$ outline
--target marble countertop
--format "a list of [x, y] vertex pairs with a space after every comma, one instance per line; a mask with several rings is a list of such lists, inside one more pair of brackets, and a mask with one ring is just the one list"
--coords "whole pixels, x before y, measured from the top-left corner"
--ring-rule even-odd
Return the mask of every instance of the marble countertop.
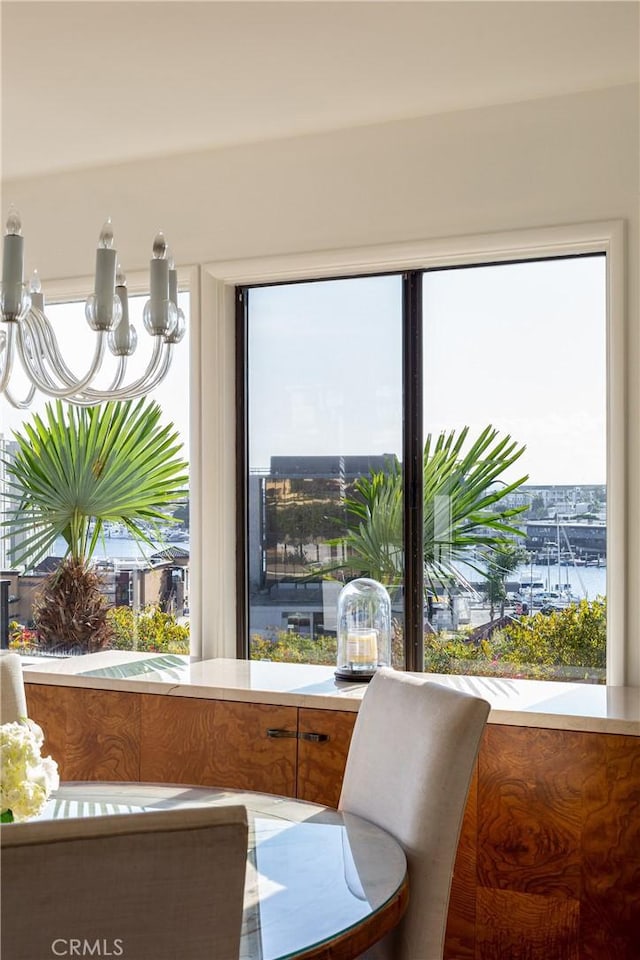
[[[24, 659], [25, 682], [213, 699], [351, 711], [356, 711], [367, 685], [336, 680], [332, 667], [323, 666], [220, 659], [192, 662], [185, 656], [117, 651], [105, 652], [63, 659]], [[640, 688], [512, 679], [432, 674], [432, 681], [485, 698], [491, 704], [490, 723], [640, 736]]]

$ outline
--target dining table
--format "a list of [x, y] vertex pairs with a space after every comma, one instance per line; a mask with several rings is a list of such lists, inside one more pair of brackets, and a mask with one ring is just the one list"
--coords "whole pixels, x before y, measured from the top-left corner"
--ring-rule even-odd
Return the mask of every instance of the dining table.
[[126, 814], [200, 806], [243, 805], [247, 811], [249, 831], [240, 960], [349, 960], [359, 955], [398, 925], [408, 902], [407, 858], [398, 842], [380, 827], [353, 814], [283, 796], [197, 786], [131, 782], [65, 782], [51, 796], [39, 819], [55, 819]]

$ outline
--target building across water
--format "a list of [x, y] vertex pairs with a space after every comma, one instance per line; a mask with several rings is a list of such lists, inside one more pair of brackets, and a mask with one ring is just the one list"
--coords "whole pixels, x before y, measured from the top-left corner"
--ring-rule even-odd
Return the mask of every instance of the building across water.
[[607, 551], [607, 526], [604, 520], [578, 520], [572, 521], [526, 520], [526, 539], [524, 545], [526, 549], [534, 552], [540, 561], [544, 561], [549, 553], [555, 559], [560, 550], [560, 559], [570, 563], [577, 561], [591, 562], [606, 561]]
[[[357, 478], [401, 465], [393, 453], [367, 456], [274, 456], [269, 467], [252, 473], [249, 479], [249, 609], [250, 631], [270, 636], [283, 630], [314, 636], [335, 630], [335, 607], [342, 584], [340, 566], [347, 559], [341, 539], [346, 534], [348, 519], [344, 499], [352, 494]], [[559, 584], [568, 585], [576, 597], [603, 595], [606, 582], [606, 487], [602, 485], [525, 485], [505, 498], [506, 506], [524, 507], [521, 525], [525, 536], [519, 541], [528, 553], [527, 565], [510, 575], [515, 580], [535, 567], [550, 591]], [[476, 571], [469, 568], [462, 572], [472, 585], [468, 603], [478, 604], [486, 586]], [[585, 583], [575, 568], [601, 564], [597, 584]], [[432, 603], [433, 622], [444, 620], [440, 603]], [[455, 619], [460, 624], [468, 620], [459, 601]], [[334, 568], [331, 581], [323, 571]], [[402, 617], [402, 599], [397, 610]]]

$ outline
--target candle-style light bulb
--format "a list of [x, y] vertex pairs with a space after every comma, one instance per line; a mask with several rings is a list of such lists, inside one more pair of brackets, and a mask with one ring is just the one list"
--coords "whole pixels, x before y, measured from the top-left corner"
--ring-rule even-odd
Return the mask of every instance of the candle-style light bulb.
[[30, 280], [29, 287], [29, 292], [32, 294], [37, 294], [41, 293], [42, 287], [41, 281], [38, 270], [34, 269]]
[[170, 312], [174, 314], [175, 318], [172, 326], [168, 326], [167, 331], [164, 336], [165, 342], [171, 344], [177, 344], [183, 339], [186, 329], [186, 323], [183, 310], [178, 305], [178, 273], [175, 264], [175, 260], [172, 252], [169, 248], [168, 252], [169, 278], [169, 288]]
[[166, 259], [169, 248], [165, 237], [162, 231], [159, 231], [154, 238], [152, 251], [154, 259]]
[[121, 301], [115, 294], [116, 263], [117, 253], [113, 246], [113, 232], [111, 218], [107, 218], [100, 233], [96, 253], [96, 264], [94, 292], [87, 300], [85, 310], [86, 319], [93, 330], [112, 331], [121, 319]]
[[22, 231], [20, 215], [12, 203], [10, 206], [6, 223], [6, 236], [22, 236]]
[[28, 311], [30, 304], [28, 292], [23, 288], [24, 239], [22, 235], [20, 218], [15, 207], [11, 204], [6, 223], [6, 232], [3, 243], [2, 272], [2, 285], [0, 291], [0, 320], [20, 320]]
[[167, 252], [168, 257], [169, 277], [169, 299], [178, 309], [178, 280], [177, 271], [175, 265], [175, 261], [171, 250], [169, 248]]
[[105, 222], [100, 233], [99, 240], [99, 247], [106, 249], [112, 249], [114, 237], [111, 218], [109, 217]]
[[174, 330], [176, 321], [176, 308], [170, 299], [170, 274], [168, 258], [169, 248], [164, 234], [160, 231], [156, 235], [153, 242], [152, 257], [150, 264], [150, 297], [145, 306], [143, 313], [143, 321], [146, 329], [151, 335], [167, 337]]
[[34, 269], [29, 282], [29, 294], [31, 301], [31, 306], [35, 309], [44, 312], [44, 296], [42, 292], [42, 285], [38, 270]]
[[127, 282], [126, 277], [119, 262], [116, 268], [115, 292], [121, 308], [121, 317], [117, 325], [108, 335], [108, 347], [114, 355], [120, 357], [130, 357], [136, 349], [137, 341], [137, 336], [135, 328], [129, 322]]

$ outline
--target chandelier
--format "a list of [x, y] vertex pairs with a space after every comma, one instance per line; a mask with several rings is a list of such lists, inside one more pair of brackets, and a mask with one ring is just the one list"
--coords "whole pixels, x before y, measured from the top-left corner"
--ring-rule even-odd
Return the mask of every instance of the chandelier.
[[[24, 260], [24, 241], [19, 214], [10, 208], [4, 238], [2, 280], [0, 299], [0, 392], [12, 406], [21, 409], [29, 407], [37, 390], [52, 398], [58, 398], [79, 406], [90, 406], [103, 401], [138, 398], [148, 393], [164, 379], [170, 367], [173, 347], [182, 340], [185, 332], [184, 312], [178, 307], [177, 272], [163, 233], [158, 233], [154, 239], [150, 267], [150, 298], [144, 306], [143, 321], [147, 332], [153, 339], [153, 347], [147, 367], [141, 376], [125, 384], [127, 359], [136, 349], [137, 333], [129, 318], [126, 278], [117, 262], [117, 253], [113, 246], [113, 232], [110, 219], [103, 226], [98, 242], [94, 291], [86, 301], [85, 314], [88, 324], [96, 333], [94, 354], [86, 372], [78, 377], [73, 374], [63, 358], [51, 323], [45, 313], [41, 284], [36, 271], [28, 286], [23, 280]], [[96, 389], [93, 383], [102, 366], [106, 347], [118, 360], [111, 384], [105, 389]], [[9, 389], [18, 360], [30, 383], [27, 394], [20, 400]]]

